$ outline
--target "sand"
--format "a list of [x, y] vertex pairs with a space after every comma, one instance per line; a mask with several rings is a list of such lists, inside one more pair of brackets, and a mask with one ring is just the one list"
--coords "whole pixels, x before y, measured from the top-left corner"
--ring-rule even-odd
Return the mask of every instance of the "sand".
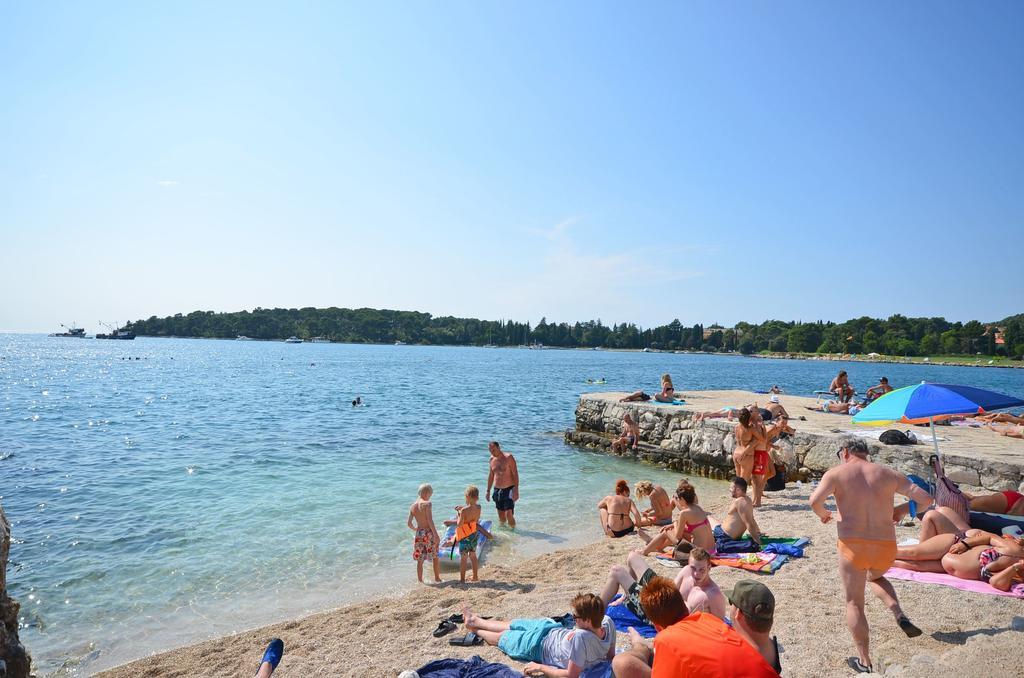
[[[599, 592], [612, 565], [623, 562], [628, 552], [642, 543], [636, 535], [616, 540], [604, 539], [583, 547], [553, 552], [507, 567], [488, 562], [481, 570], [481, 583], [463, 585], [452, 581], [425, 587], [396, 598], [381, 598], [159, 654], [104, 672], [106, 677], [252, 676], [268, 639], [282, 637], [287, 651], [275, 677], [344, 676], [394, 676], [438, 658], [480, 656], [522, 668], [493, 647], [464, 648], [448, 646], [448, 638], [463, 634], [463, 629], [437, 640], [430, 635], [440, 619], [458, 611], [464, 601], [482, 614], [505, 618], [558, 615], [568, 611], [568, 601], [579, 591]], [[869, 593], [867, 612], [872, 631], [872, 654], [876, 670], [895, 676], [982, 675], [986, 677], [1024, 675], [1019, 651], [1024, 645], [1024, 601], [908, 582], [893, 581], [906, 613], [925, 631], [921, 638], [907, 639], [883, 605]], [[812, 537], [805, 558], [788, 563], [771, 577], [718, 566], [712, 577], [727, 591], [737, 579], [755, 577], [772, 588], [777, 600], [774, 633], [783, 647], [782, 664], [786, 677], [852, 675], [844, 662], [855, 653], [844, 620], [844, 605], [837, 576], [834, 525], [822, 525], [807, 506], [808, 486], [771, 494], [757, 518], [766, 534]], [[711, 512], [724, 506], [726, 498], [703, 497], [702, 504]], [[898, 528], [898, 539], [917, 535], [917, 526]], [[653, 566], [671, 577], [676, 570]], [[626, 646], [624, 633], [619, 636], [619, 646]]]

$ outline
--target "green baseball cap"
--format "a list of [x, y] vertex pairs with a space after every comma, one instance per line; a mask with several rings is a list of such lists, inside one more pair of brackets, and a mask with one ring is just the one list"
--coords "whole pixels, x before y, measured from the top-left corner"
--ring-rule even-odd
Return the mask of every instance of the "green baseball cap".
[[773, 594], [765, 585], [753, 580], [745, 579], [737, 582], [732, 590], [727, 596], [728, 600], [740, 610], [748, 618], [771, 623], [773, 619], [775, 604], [775, 599]]

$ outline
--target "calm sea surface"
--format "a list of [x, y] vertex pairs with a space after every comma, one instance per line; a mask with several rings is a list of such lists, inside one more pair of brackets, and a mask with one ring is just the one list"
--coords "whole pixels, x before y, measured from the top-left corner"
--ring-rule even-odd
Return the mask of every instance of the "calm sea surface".
[[[416, 583], [406, 513], [419, 482], [433, 483], [436, 520], [459, 501], [466, 483], [487, 484], [487, 441], [497, 439], [520, 460], [522, 487], [518, 533], [503, 533], [485, 560], [506, 561], [595, 539], [600, 534], [594, 506], [618, 477], [674, 483], [679, 475], [565, 446], [560, 433], [572, 425], [577, 396], [586, 390], [656, 390], [660, 373], [671, 372], [679, 389], [763, 389], [776, 382], [790, 393], [810, 394], [844, 366], [861, 390], [883, 373], [897, 386], [923, 380], [972, 384], [1024, 396], [1024, 371], [1014, 370], [746, 359], [741, 357], [579, 351], [277, 343], [145, 338], [127, 342], [0, 334], [0, 494], [15, 536], [8, 584], [23, 606], [22, 637], [43, 672], [89, 673], [158, 650], [409, 587]], [[699, 490], [721, 493], [723, 486], [701, 480]], [[607, 386], [585, 386], [587, 378], [607, 378]], [[350, 402], [358, 393], [368, 406], [353, 408]]]

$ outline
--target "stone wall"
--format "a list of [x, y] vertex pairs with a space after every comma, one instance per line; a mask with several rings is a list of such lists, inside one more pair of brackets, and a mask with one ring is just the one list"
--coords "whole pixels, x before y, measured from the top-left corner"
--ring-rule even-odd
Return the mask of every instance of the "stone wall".
[[[610, 442], [622, 432], [622, 416], [628, 411], [640, 427], [641, 441], [638, 451], [627, 450], [624, 454], [686, 473], [721, 479], [733, 477], [731, 453], [735, 446], [733, 431], [736, 423], [722, 419], [713, 419], [698, 423], [693, 420], [694, 412], [680, 407], [661, 406], [635, 402], [623, 403], [602, 394], [586, 394], [581, 397], [575, 413], [576, 428], [565, 433], [566, 442], [612, 453]], [[840, 434], [800, 431], [800, 421], [792, 421], [798, 433], [777, 443], [782, 450], [775, 454], [786, 466], [788, 480], [807, 480], [819, 477], [835, 463]], [[957, 483], [994, 490], [1019, 489], [1024, 492], [1024, 464], [984, 461], [961, 455], [943, 454], [946, 474]], [[934, 450], [931, 445], [921, 444], [901, 446], [885, 445], [870, 439], [865, 441], [872, 453], [873, 460], [906, 473], [929, 478], [931, 474], [928, 460]]]
[[7, 678], [27, 678], [30, 670], [30, 657], [19, 641], [18, 632], [18, 620], [19, 604], [7, 595], [6, 584], [6, 574], [10, 545], [10, 526], [0, 505], [0, 676]]

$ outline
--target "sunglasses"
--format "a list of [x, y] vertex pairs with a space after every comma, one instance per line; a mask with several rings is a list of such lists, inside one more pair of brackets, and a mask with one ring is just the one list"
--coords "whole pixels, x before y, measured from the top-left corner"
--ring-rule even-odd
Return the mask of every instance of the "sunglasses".
[[846, 448], [841, 448], [837, 450], [835, 454], [836, 454], [837, 459], [842, 460], [842, 453], [845, 449]]

